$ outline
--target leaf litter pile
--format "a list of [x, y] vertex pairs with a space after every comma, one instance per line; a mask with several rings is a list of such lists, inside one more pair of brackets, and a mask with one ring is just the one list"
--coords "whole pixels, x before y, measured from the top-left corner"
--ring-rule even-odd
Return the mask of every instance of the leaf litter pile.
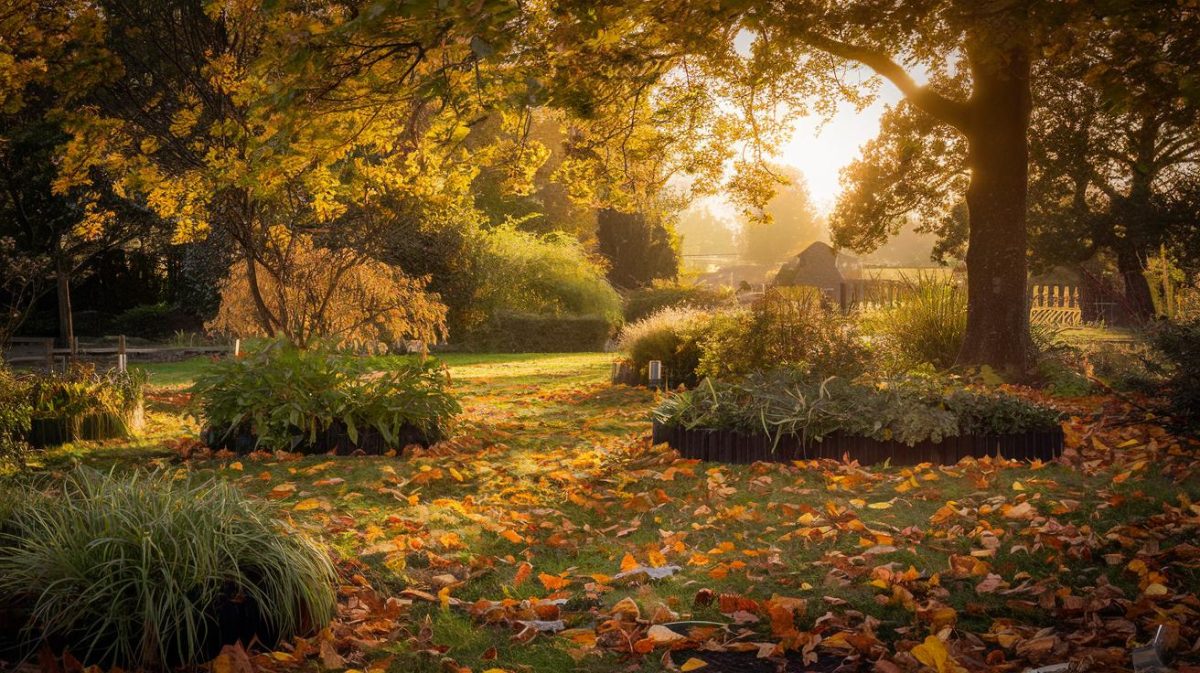
[[883, 671], [1021, 671], [1071, 662], [1074, 670], [1130, 670], [1130, 651], [1148, 642], [1157, 628], [1175, 670], [1200, 672], [1200, 446], [1169, 434], [1141, 412], [1110, 397], [1056, 401], [1068, 413], [1066, 454], [1053, 464], [968, 459], [954, 466], [864, 467], [832, 461], [734, 466], [683, 460], [665, 446], [650, 446], [648, 419], [653, 393], [604, 383], [605, 356], [542, 357], [456, 367], [453, 373], [467, 412], [454, 440], [399, 458], [193, 455], [177, 468], [222, 476], [267, 499], [334, 548], [341, 568], [340, 617], [327, 630], [268, 652], [229, 646], [210, 666], [214, 673], [305, 670], [408, 671]]

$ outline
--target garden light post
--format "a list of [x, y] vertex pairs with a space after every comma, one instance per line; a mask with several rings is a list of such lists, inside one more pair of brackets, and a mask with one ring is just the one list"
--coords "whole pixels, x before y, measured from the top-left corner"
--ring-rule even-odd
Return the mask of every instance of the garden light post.
[[651, 360], [648, 364], [648, 377], [650, 386], [656, 388], [661, 388], [663, 384], [662, 362], [658, 360]]

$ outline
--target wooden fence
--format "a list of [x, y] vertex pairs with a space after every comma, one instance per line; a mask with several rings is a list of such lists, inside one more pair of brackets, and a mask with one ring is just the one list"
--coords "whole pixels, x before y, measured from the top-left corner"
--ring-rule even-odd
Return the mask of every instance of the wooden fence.
[[129, 357], [151, 358], [165, 355], [236, 354], [241, 342], [235, 341], [232, 349], [228, 346], [152, 346], [128, 347], [125, 336], [121, 335], [110, 341], [87, 344], [75, 338], [70, 348], [56, 347], [54, 338], [34, 338], [12, 337], [3, 353], [5, 361], [11, 365], [22, 365], [33, 368], [44, 367], [46, 371], [65, 370], [70, 363], [80, 361], [105, 364], [122, 371], [127, 368]]
[[1035, 324], [1059, 325], [1063, 326], [1080, 325], [1084, 322], [1079, 287], [1067, 285], [1035, 285], [1030, 288], [1030, 321]]
[[[829, 301], [836, 303], [844, 313], [859, 310], [870, 310], [900, 306], [910, 300], [912, 292], [911, 285], [901, 280], [881, 279], [844, 280], [837, 288], [822, 288], [823, 292]], [[1032, 323], [1067, 326], [1083, 324], [1083, 306], [1078, 285], [1034, 285], [1029, 288], [1028, 304]], [[1097, 302], [1096, 311], [1103, 316], [1105, 307]]]

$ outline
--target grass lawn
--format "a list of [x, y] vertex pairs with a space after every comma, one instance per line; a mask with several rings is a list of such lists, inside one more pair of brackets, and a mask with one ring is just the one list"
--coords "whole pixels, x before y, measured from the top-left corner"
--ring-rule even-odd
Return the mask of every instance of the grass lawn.
[[[1195, 662], [1200, 584], [1200, 482], [1187, 447], [1123, 407], [1097, 399], [1074, 400], [1064, 464], [965, 462], [953, 467], [870, 468], [832, 463], [732, 466], [678, 460], [672, 450], [648, 444], [654, 392], [608, 385], [610, 354], [565, 355], [453, 355], [445, 358], [465, 409], [453, 439], [430, 450], [396, 458], [261, 456], [182, 460], [176, 449], [196, 434], [195, 421], [182, 416], [184, 387], [205, 360], [147, 365], [151, 387], [147, 436], [133, 443], [70, 445], [43, 455], [42, 469], [60, 468], [74, 461], [123, 470], [157, 466], [187, 475], [231, 480], [250, 494], [272, 500], [280, 511], [359, 566], [357, 582], [400, 600], [364, 619], [344, 618], [334, 631], [349, 667], [369, 671], [474, 671], [657, 670], [674, 666], [649, 622], [700, 621], [729, 625], [727, 630], [693, 630], [692, 637], [765, 654], [781, 642], [827, 670], [849, 655], [906, 669], [931, 656], [927, 650], [909, 651], [932, 633], [952, 628], [950, 655], [963, 667], [1014, 670], [1085, 656], [1105, 664], [1128, 666], [1127, 646], [1147, 640], [1156, 624], [1166, 624], [1181, 660]], [[722, 671], [718, 654], [676, 653], [675, 663], [695, 657]], [[260, 659], [267, 666], [292, 666], [304, 651]], [[643, 622], [621, 620], [633, 602]], [[537, 632], [561, 618], [561, 634]]]

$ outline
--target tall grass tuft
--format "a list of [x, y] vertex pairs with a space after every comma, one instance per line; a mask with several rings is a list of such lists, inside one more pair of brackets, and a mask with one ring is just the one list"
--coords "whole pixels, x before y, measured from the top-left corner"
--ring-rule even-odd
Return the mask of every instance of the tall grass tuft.
[[0, 593], [28, 607], [27, 642], [67, 650], [86, 663], [129, 668], [158, 669], [201, 662], [215, 655], [222, 645], [256, 636], [269, 644], [297, 633], [312, 631], [328, 623], [333, 617], [335, 573], [326, 553], [311, 540], [270, 517], [265, 505], [249, 500], [230, 485], [214, 481], [195, 484], [174, 480], [170, 474], [114, 476], [81, 469], [69, 475], [55, 494], [27, 488], [11, 511], [0, 537]]
[[967, 321], [967, 289], [952, 278], [939, 277], [931, 274], [919, 274], [912, 278], [905, 278], [904, 298], [898, 305], [875, 311], [864, 317], [864, 326], [879, 337], [883, 349], [897, 359], [901, 367], [929, 364], [943, 370], [953, 366], [964, 339]]
[[645, 377], [648, 363], [653, 360], [661, 361], [672, 384], [681, 383], [692, 385], [697, 382], [696, 372], [702, 354], [701, 341], [715, 316], [712, 311], [687, 307], [670, 307], [658, 311], [640, 320], [626, 325], [618, 337], [618, 349], [626, 354], [640, 374]]

